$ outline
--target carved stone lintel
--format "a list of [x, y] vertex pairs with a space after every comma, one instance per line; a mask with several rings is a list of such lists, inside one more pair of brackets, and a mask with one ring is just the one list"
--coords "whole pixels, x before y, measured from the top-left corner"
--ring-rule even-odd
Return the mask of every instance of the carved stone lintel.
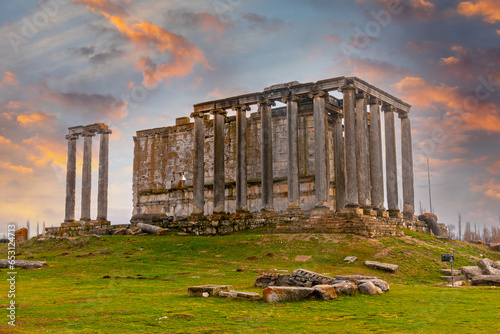
[[275, 106], [276, 104], [273, 100], [267, 99], [263, 99], [263, 100], [258, 101], [259, 105], [265, 104], [267, 106]]
[[368, 93], [364, 92], [358, 92], [355, 97], [357, 99], [364, 99], [368, 100], [370, 96]]
[[397, 108], [391, 105], [387, 104], [384, 103], [382, 106], [382, 111], [385, 112], [393, 112], [397, 111]]
[[249, 106], [245, 104], [241, 105], [242, 104], [235, 104], [232, 106], [232, 110], [235, 111], [241, 110], [242, 111], [249, 111], [251, 110], [250, 106]]
[[339, 88], [339, 91], [342, 92], [349, 90], [352, 90], [356, 92], [358, 91], [356, 87], [355, 88], [354, 84], [348, 84]]
[[379, 105], [383, 102], [378, 98], [374, 97], [370, 97], [368, 100], [368, 105], [372, 105], [377, 104]]
[[323, 90], [318, 91], [310, 92], [308, 95], [309, 98], [320, 97], [321, 97], [325, 98], [329, 96], [327, 91]]
[[292, 101], [296, 102], [300, 102], [302, 99], [303, 98], [299, 96], [294, 94], [290, 94], [290, 95], [283, 97], [281, 100], [282, 103], [286, 103], [291, 100]]
[[197, 118], [195, 117], [202, 118], [203, 118], [205, 114], [201, 112], [194, 112], [190, 114], [191, 119], [192, 118]]

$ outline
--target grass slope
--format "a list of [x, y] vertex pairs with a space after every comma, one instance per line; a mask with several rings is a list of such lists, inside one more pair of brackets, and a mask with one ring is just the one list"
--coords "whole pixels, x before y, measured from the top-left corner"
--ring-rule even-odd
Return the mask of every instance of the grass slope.
[[[441, 240], [431, 236], [407, 231], [405, 236], [370, 239], [358, 236], [339, 234], [261, 234], [257, 231], [248, 231], [224, 237], [168, 236], [124, 236], [84, 237], [74, 240], [38, 242], [34, 240], [18, 245], [18, 259], [45, 260], [50, 266], [39, 270], [18, 270], [16, 300], [18, 306], [16, 328], [8, 327], [6, 315], [8, 285], [4, 278], [0, 282], [1, 300], [4, 315], [0, 327], [2, 333], [202, 333], [227, 332], [270, 333], [280, 331], [290, 333], [369, 333], [490, 333], [500, 331], [500, 288], [480, 287], [449, 288], [435, 285], [441, 284], [439, 269], [450, 267], [439, 260], [442, 253], [455, 252], [455, 267], [475, 264], [473, 257], [487, 257], [500, 261], [500, 254], [480, 245]], [[391, 292], [382, 295], [343, 297], [328, 302], [311, 300], [271, 305], [266, 303], [217, 298], [187, 298], [187, 286], [205, 284], [231, 284], [235, 289], [262, 293], [262, 289], [253, 287], [253, 282], [258, 272], [275, 269], [292, 271], [298, 267], [329, 275], [344, 274], [362, 274], [379, 276], [391, 284]], [[363, 266], [365, 259], [399, 264], [401, 268], [397, 275], [382, 273]], [[352, 264], [342, 262], [346, 255], [358, 256], [358, 261]], [[312, 256], [307, 262], [295, 261], [298, 255]], [[1, 245], [0, 254], [5, 259], [7, 246]]]

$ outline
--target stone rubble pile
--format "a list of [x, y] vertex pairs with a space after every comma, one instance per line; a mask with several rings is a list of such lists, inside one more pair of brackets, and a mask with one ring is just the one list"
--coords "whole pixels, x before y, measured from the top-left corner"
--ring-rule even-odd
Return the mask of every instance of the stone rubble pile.
[[[461, 270], [453, 270], [454, 280], [454, 284], [460, 286], [469, 281], [471, 285], [484, 286], [500, 286], [500, 261], [493, 261], [487, 258], [485, 258], [478, 261], [477, 266], [464, 266], [459, 269]], [[446, 276], [441, 276], [441, 278], [451, 283], [451, 269], [441, 269], [441, 273], [446, 274]]]
[[[260, 273], [253, 284], [258, 287], [264, 287], [263, 294], [263, 299], [270, 303], [292, 301], [304, 299], [311, 299], [329, 300], [337, 298], [338, 295], [351, 295], [357, 292], [368, 295], [380, 294], [389, 291], [389, 284], [386, 282], [376, 277], [357, 275], [346, 275], [331, 277], [303, 269], [298, 269], [290, 274], [268, 273]], [[205, 285], [188, 287], [188, 296], [217, 296], [233, 298], [240, 298], [253, 300], [260, 299], [259, 293], [255, 293], [236, 291], [232, 290], [232, 286], [226, 285]]]

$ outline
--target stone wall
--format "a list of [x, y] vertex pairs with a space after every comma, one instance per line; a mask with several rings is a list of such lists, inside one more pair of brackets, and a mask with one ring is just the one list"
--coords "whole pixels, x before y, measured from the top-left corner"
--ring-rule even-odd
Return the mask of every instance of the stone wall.
[[[189, 122], [189, 118], [179, 118], [175, 126], [139, 131], [134, 139], [133, 204], [134, 204], [133, 215], [152, 214], [176, 217], [186, 217], [192, 212], [193, 182], [194, 136], [193, 132], [194, 124]], [[299, 104], [299, 164], [301, 199], [302, 210], [308, 211], [315, 205], [314, 173], [314, 133], [312, 101], [308, 100]], [[287, 169], [288, 149], [286, 107], [273, 108], [273, 137], [274, 207], [275, 211], [284, 211], [288, 205]], [[260, 211], [261, 205], [261, 132], [260, 113], [251, 113], [247, 120], [248, 188], [248, 205], [251, 212]], [[226, 117], [225, 158], [226, 192], [226, 212], [235, 212], [236, 148], [236, 117]], [[213, 211], [213, 121], [205, 115], [205, 214], [210, 215]], [[333, 118], [329, 118], [328, 148], [330, 160], [330, 203], [335, 203], [335, 193], [333, 159]], [[336, 107], [333, 99], [327, 105], [327, 111], [332, 112]], [[181, 180], [183, 174], [186, 180]]]

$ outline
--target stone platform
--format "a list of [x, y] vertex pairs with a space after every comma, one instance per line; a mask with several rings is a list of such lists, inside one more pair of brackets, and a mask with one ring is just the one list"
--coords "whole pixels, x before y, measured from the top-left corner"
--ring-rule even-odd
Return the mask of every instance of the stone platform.
[[80, 221], [66, 222], [62, 223], [60, 227], [52, 227], [46, 228], [46, 234], [55, 236], [64, 237], [69, 237], [89, 234], [90, 231], [98, 229], [109, 229], [111, 225], [111, 222], [106, 220], [91, 220], [87, 221]]

